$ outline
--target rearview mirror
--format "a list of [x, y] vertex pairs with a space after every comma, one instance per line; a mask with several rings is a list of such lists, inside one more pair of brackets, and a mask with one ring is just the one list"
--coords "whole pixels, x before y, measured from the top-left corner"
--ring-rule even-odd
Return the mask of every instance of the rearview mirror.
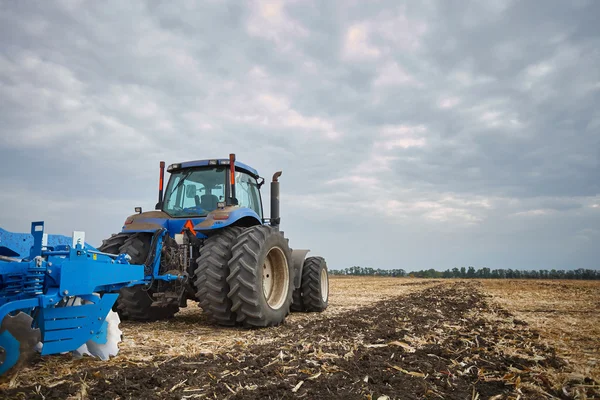
[[189, 198], [193, 198], [195, 197], [197, 192], [197, 188], [196, 185], [190, 184], [186, 186], [186, 197]]

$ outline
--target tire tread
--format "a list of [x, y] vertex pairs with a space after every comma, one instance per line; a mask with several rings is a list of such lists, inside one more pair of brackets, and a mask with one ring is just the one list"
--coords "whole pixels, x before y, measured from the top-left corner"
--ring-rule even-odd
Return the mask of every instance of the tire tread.
[[205, 242], [200, 251], [200, 255], [197, 260], [197, 267], [195, 271], [196, 278], [194, 284], [196, 291], [196, 296], [203, 310], [208, 316], [219, 324], [227, 326], [235, 326], [236, 318], [235, 312], [232, 311], [232, 303], [228, 296], [230, 288], [227, 279], [229, 272], [229, 264], [231, 257], [231, 247], [244, 228], [240, 227], [231, 227], [225, 228], [219, 233], [209, 237]]

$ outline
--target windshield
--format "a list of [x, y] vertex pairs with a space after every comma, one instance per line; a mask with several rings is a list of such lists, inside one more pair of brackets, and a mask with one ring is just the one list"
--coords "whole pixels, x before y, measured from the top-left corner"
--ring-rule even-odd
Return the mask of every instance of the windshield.
[[[172, 173], [165, 192], [164, 205], [163, 210], [173, 217], [201, 217], [216, 209], [218, 202], [225, 202], [225, 185], [228, 169], [227, 167], [203, 167], [205, 168], [186, 169], [178, 171]], [[262, 220], [262, 210], [258, 186], [255, 178], [244, 172], [236, 171], [236, 195], [240, 207], [252, 208]]]

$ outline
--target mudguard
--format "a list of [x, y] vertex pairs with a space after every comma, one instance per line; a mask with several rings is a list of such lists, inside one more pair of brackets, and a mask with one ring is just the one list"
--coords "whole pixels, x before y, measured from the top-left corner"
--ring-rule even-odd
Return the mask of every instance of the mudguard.
[[247, 227], [262, 224], [261, 219], [255, 211], [249, 208], [242, 208], [234, 206], [230, 206], [215, 210], [209, 213], [205, 219], [193, 228], [196, 232], [200, 232], [206, 234], [217, 229], [221, 229], [228, 226], [235, 225]]
[[163, 228], [167, 229], [170, 216], [162, 211], [151, 211], [138, 214], [133, 214], [127, 218], [122, 228], [122, 232], [153, 232]]
[[306, 256], [310, 250], [302, 249], [292, 249], [292, 263], [295, 274], [294, 275], [294, 289], [300, 288], [303, 269], [303, 266]]
[[[166, 229], [170, 237], [174, 237], [176, 234], [183, 233], [184, 229], [189, 228], [193, 228], [193, 226], [204, 220], [204, 217], [192, 218], [173, 218], [166, 213], [159, 211], [151, 211], [132, 215], [127, 218], [123, 227], [122, 228], [122, 233], [133, 233], [142, 232], [153, 233], [162, 229]], [[201, 234], [197, 234], [198, 237], [202, 238], [206, 236]]]

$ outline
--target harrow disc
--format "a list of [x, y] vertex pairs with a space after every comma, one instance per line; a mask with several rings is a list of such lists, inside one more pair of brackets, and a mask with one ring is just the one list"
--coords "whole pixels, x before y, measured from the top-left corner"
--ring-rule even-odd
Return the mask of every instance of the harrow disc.
[[20, 312], [14, 316], [8, 315], [4, 317], [0, 326], [0, 375], [4, 374], [19, 362], [25, 360], [34, 354], [41, 339], [41, 334], [39, 329], [32, 329], [33, 318], [24, 312]]

